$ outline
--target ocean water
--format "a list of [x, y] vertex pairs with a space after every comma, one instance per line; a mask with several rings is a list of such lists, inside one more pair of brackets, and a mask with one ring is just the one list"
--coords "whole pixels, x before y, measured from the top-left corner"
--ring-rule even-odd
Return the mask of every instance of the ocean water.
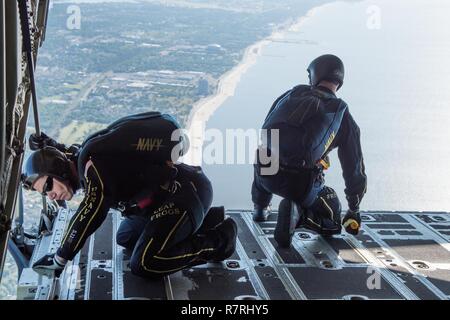
[[[337, 94], [349, 104], [350, 110], [361, 129], [363, 151], [368, 179], [368, 191], [360, 208], [367, 210], [417, 210], [450, 211], [450, 74], [450, 2], [443, 0], [378, 0], [352, 3], [338, 2], [320, 7], [307, 19], [299, 30], [287, 32], [283, 40], [273, 42], [264, 48], [257, 62], [241, 78], [234, 95], [225, 102], [207, 122], [206, 127], [223, 130], [235, 128], [248, 129], [258, 129], [275, 98], [296, 84], [307, 83], [306, 68], [310, 61], [321, 54], [332, 53], [341, 57], [346, 65], [346, 78], [344, 86]], [[252, 208], [250, 192], [253, 172], [251, 165], [204, 165], [205, 171], [212, 181], [214, 188], [214, 204], [234, 208]], [[345, 209], [344, 184], [336, 150], [331, 157], [332, 165], [326, 176], [327, 185], [336, 189]], [[275, 199], [272, 204], [277, 205], [279, 199]]]

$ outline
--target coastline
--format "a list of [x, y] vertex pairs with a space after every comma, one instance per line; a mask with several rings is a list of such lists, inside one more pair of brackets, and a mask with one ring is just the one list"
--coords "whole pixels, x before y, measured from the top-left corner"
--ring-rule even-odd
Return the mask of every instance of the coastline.
[[228, 98], [233, 96], [242, 76], [256, 63], [264, 48], [274, 40], [280, 40], [284, 38], [288, 32], [293, 31], [297, 32], [306, 21], [314, 16], [319, 9], [333, 2], [329, 2], [318, 6], [313, 7], [300, 17], [293, 22], [279, 29], [275, 30], [267, 37], [253, 44], [246, 48], [241, 62], [239, 63], [219, 78], [216, 92], [214, 94], [204, 98], [195, 103], [189, 114], [186, 126], [186, 130], [190, 140], [190, 147], [188, 153], [182, 158], [183, 162], [193, 165], [202, 165], [202, 153], [206, 124], [209, 119], [214, 113]]

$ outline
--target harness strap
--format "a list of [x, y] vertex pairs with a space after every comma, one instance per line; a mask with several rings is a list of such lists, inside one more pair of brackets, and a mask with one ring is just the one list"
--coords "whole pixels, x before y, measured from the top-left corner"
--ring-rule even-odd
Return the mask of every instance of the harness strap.
[[116, 206], [116, 209], [121, 212], [123, 216], [127, 216], [135, 214], [139, 214], [143, 210], [151, 205], [154, 201], [154, 195], [153, 191], [149, 190], [145, 190], [139, 194], [129, 201], [119, 201]]

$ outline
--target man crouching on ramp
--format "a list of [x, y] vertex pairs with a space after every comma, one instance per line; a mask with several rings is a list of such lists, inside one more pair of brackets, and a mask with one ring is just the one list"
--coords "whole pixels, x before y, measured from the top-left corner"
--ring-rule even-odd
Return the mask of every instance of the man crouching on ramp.
[[133, 273], [140, 276], [156, 278], [209, 261], [221, 261], [230, 257], [236, 249], [237, 225], [231, 218], [225, 219], [223, 207], [211, 208], [213, 193], [211, 183], [199, 167], [176, 162], [180, 156], [186, 153], [189, 143], [186, 136], [178, 133], [178, 139], [173, 139], [174, 134], [180, 128], [174, 117], [156, 112], [149, 112], [123, 118], [87, 138], [82, 145], [73, 145], [68, 148], [44, 134], [30, 136], [30, 148], [34, 151], [26, 161], [22, 180], [25, 188], [39, 192], [52, 200], [70, 200], [78, 189], [85, 189], [85, 197], [70, 222], [57, 253], [46, 255], [33, 265], [34, 270], [42, 273], [54, 270], [56, 277], [60, 275], [68, 260], [72, 260], [81, 249], [89, 236], [97, 230], [105, 219], [110, 208], [119, 209], [125, 217], [117, 233], [117, 243], [132, 251], [130, 267]]

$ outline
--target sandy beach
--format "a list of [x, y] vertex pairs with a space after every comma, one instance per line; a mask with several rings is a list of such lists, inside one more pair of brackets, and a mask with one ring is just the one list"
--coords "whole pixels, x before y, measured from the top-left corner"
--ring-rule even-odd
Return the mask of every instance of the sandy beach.
[[199, 100], [193, 107], [188, 118], [186, 127], [187, 133], [190, 139], [190, 147], [189, 152], [182, 158], [183, 162], [193, 165], [202, 165], [202, 150], [204, 139], [206, 123], [211, 116], [228, 98], [233, 96], [242, 76], [256, 63], [264, 48], [266, 46], [273, 41], [282, 40], [288, 31], [298, 31], [307, 19], [313, 17], [317, 10], [329, 4], [324, 4], [313, 8], [305, 14], [292, 23], [274, 31], [270, 36], [250, 46], [246, 49], [241, 62], [232, 69], [220, 77], [218, 83], [218, 88], [215, 94]]

